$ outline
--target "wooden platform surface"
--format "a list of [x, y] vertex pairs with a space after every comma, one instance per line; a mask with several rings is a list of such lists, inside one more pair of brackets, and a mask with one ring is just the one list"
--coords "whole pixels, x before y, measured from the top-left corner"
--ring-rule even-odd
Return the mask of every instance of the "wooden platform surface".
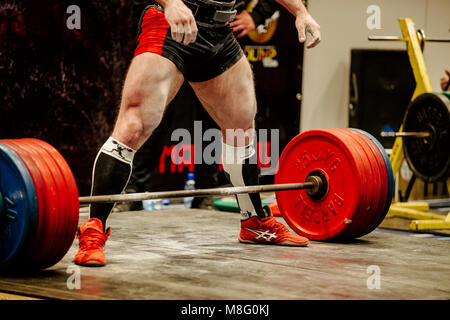
[[[113, 213], [108, 221], [113, 231], [105, 249], [108, 260], [107, 266], [100, 268], [75, 267], [72, 260], [78, 246], [77, 239], [63, 260], [53, 267], [35, 274], [0, 277], [0, 291], [12, 294], [61, 299], [129, 299], [222, 300], [273, 299], [277, 300], [318, 299], [450, 299], [450, 241], [423, 237], [416, 237], [406, 233], [385, 232], [377, 230], [366, 236], [348, 243], [334, 243], [314, 242], [308, 247], [284, 247], [241, 244], [236, 240], [239, 229], [239, 216], [235, 213], [206, 210], [171, 209], [151, 212], [131, 212]], [[369, 289], [367, 283], [370, 276], [368, 269], [371, 265], [380, 269], [380, 289]], [[80, 289], [74, 288], [74, 277], [79, 271]], [[80, 223], [88, 217], [83, 212], [80, 216]]]

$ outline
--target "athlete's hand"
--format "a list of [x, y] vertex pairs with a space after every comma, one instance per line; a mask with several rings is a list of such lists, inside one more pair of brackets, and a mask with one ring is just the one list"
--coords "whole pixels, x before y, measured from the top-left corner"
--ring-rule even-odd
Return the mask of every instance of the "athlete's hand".
[[296, 18], [295, 24], [298, 31], [299, 41], [303, 44], [306, 40], [306, 33], [308, 33], [312, 36], [312, 40], [307, 44], [307, 48], [312, 48], [318, 45], [321, 40], [321, 36], [320, 27], [318, 23], [314, 20], [310, 14], [306, 12], [306, 13], [299, 14]]
[[243, 10], [243, 11], [235, 16], [235, 18], [229, 25], [232, 29], [233, 32], [237, 32], [241, 30], [242, 30], [238, 35], [237, 33], [237, 37], [240, 38], [244, 36], [249, 32], [255, 30], [256, 26], [252, 17], [248, 12], [247, 10]]
[[165, 15], [166, 19], [169, 24], [171, 28], [171, 34], [173, 39], [179, 43], [183, 42], [184, 46], [195, 42], [197, 36], [198, 30], [194, 17], [191, 10], [180, 0], [167, 1], [164, 7]]

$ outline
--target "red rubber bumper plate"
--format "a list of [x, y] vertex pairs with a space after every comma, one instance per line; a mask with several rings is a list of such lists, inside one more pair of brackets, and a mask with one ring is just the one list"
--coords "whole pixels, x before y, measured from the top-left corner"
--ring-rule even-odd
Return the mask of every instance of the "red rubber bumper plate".
[[320, 199], [314, 199], [307, 194], [305, 190], [276, 191], [277, 202], [284, 219], [295, 232], [314, 240], [325, 240], [337, 238], [349, 231], [355, 216], [361, 208], [367, 196], [362, 190], [366, 187], [363, 182], [359, 157], [351, 147], [336, 134], [327, 130], [311, 130], [298, 135], [286, 146], [279, 160], [277, 173], [275, 177], [275, 184], [300, 182], [305, 181], [310, 172], [319, 171], [326, 177], [327, 193]]

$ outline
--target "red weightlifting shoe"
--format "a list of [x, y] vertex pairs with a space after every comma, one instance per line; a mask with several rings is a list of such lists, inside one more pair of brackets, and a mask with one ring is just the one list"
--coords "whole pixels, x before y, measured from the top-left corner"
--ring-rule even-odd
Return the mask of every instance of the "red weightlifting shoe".
[[103, 251], [103, 248], [111, 232], [109, 227], [106, 232], [103, 232], [103, 226], [101, 221], [96, 218], [91, 218], [83, 223], [77, 230], [77, 237], [79, 240], [79, 250], [75, 256], [74, 262], [79, 265], [86, 266], [104, 266], [106, 263], [106, 258]]
[[259, 244], [268, 244], [290, 246], [306, 246], [310, 243], [307, 238], [300, 236], [289, 231], [290, 230], [272, 216], [261, 219], [256, 216], [254, 216], [241, 222], [241, 229], [239, 237], [239, 241], [242, 243]]

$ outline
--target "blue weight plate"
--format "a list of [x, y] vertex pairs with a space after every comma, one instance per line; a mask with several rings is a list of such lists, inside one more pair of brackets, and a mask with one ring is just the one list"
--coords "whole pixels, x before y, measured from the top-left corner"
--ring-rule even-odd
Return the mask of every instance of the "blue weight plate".
[[[380, 151], [386, 166], [388, 178], [388, 195], [385, 206], [383, 210], [383, 213], [380, 218], [377, 222], [375, 226], [376, 227], [383, 221], [391, 205], [394, 192], [395, 184], [392, 166], [389, 157], [381, 143], [373, 136], [369, 133], [359, 129], [351, 128], [364, 134], [371, 140], [372, 140]], [[372, 230], [368, 231], [371, 232]]]
[[0, 270], [7, 270], [12, 267], [14, 263], [21, 253], [28, 236], [32, 233], [37, 223], [37, 197], [32, 179], [25, 165], [17, 154], [11, 149], [0, 142], [0, 190], [3, 200], [3, 208], [0, 213]]

